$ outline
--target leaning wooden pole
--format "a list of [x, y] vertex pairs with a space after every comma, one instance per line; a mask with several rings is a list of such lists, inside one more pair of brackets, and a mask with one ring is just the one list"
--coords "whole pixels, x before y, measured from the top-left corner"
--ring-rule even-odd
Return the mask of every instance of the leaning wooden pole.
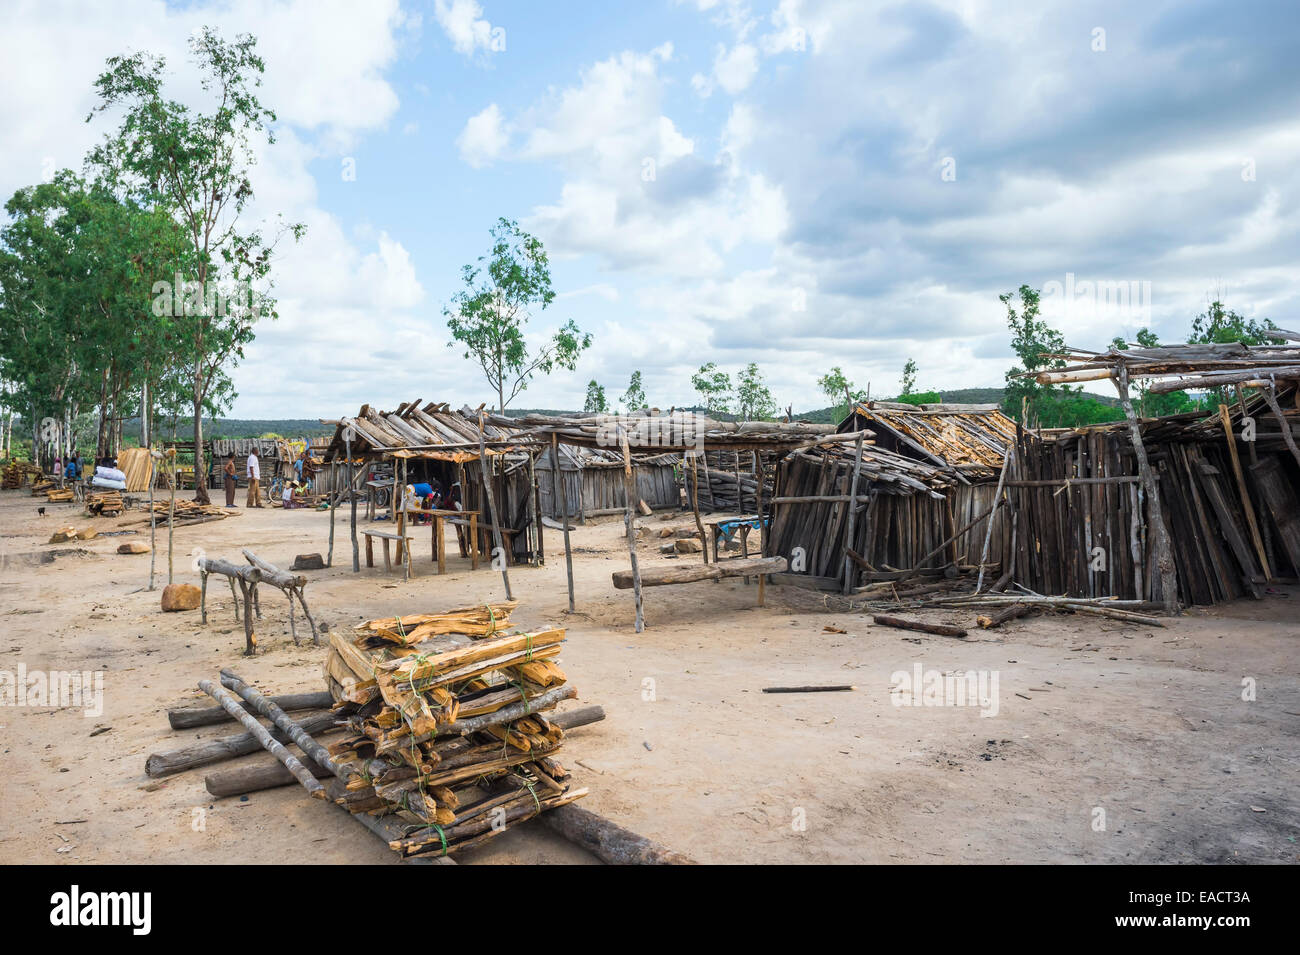
[[[760, 557], [765, 557], [767, 548], [767, 526], [764, 518], [763, 497], [763, 473], [761, 459], [757, 450], [752, 451], [754, 467], [757, 480], [756, 499], [756, 507], [759, 523], [760, 549]], [[765, 606], [765, 588], [767, 575], [761, 573], [758, 577], [758, 595], [757, 604], [760, 608]]]
[[507, 599], [512, 601], [513, 597], [508, 574], [508, 556], [505, 549], [495, 501], [495, 493], [486, 455], [484, 414], [480, 408], [478, 416], [479, 440], [479, 458], [482, 482], [489, 510], [489, 516], [492, 526], [495, 545], [494, 560], [500, 559], [500, 567]]
[[280, 743], [274, 739], [264, 726], [251, 714], [241, 706], [236, 698], [224, 689], [207, 680], [203, 680], [198, 683], [200, 689], [214, 698], [228, 713], [236, 718], [260, 743], [289, 769], [313, 798], [325, 798], [326, 793], [325, 788], [306, 767]]
[[317, 764], [336, 776], [340, 775], [339, 767], [333, 760], [328, 750], [309, 735], [272, 700], [266, 697], [228, 668], [222, 668], [221, 673], [221, 682], [223, 686], [237, 694], [258, 713], [270, 719], [274, 725], [287, 735], [295, 744]]
[[1272, 580], [1273, 576], [1261, 535], [1252, 499], [1245, 480], [1232, 427], [1230, 412], [1226, 404], [1220, 404], [1218, 408], [1219, 417], [1224, 431], [1232, 467], [1253, 543], [1263, 572], [1266, 579]]
[[630, 559], [635, 605], [635, 630], [638, 634], [644, 630], [644, 620], [641, 579], [636, 551], [635, 524], [635, 501], [637, 497], [629, 443], [626, 430], [620, 426], [619, 433], [623, 457], [625, 493], [625, 528]]
[[709, 564], [709, 542], [706, 536], [699, 509], [699, 495], [697, 457], [702, 451], [694, 454], [687, 452], [691, 460], [692, 506], [694, 519], [701, 542], [702, 563]]
[[1164, 607], [1167, 612], [1176, 613], [1178, 609], [1177, 573], [1167, 529], [1164, 521], [1159, 486], [1150, 465], [1142, 437], [1139, 423], [1130, 398], [1127, 366], [1121, 363], [1113, 372], [1112, 377], [1128, 423], [1131, 440], [1138, 466], [1140, 480], [1147, 497], [1152, 536], [1154, 540], [1154, 553]]
[[1269, 389], [1261, 389], [1261, 393], [1279, 424], [1283, 439], [1299, 465], [1300, 463], [1300, 452], [1291, 430], [1290, 424], [1285, 417], [1276, 396], [1275, 386], [1271, 385]]
[[[997, 510], [1001, 503], [1007, 474], [1010, 469], [1010, 465], [1014, 442], [1008, 442], [1005, 452], [998, 483], [995, 492], [993, 504], [989, 514], [988, 523], [981, 552], [977, 583], [975, 593], [979, 593], [982, 589], [986, 564], [988, 559], [994, 522], [996, 517]], [[953, 540], [955, 541], [958, 534], [954, 534]]]
[[552, 432], [552, 469], [555, 494], [560, 506], [563, 528], [568, 595], [568, 605], [569, 613], [575, 613], [574, 582], [570, 534], [570, 524], [567, 503], [567, 495], [562, 483], [562, 473], [559, 466], [558, 435]]

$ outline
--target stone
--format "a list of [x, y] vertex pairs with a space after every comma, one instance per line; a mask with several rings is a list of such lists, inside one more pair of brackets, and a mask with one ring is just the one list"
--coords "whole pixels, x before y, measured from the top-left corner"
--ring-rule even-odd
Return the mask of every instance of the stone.
[[680, 538], [675, 541], [675, 548], [678, 553], [698, 553], [702, 552], [702, 547], [701, 543], [698, 539], [686, 538]]
[[325, 563], [323, 557], [318, 553], [311, 553], [309, 554], [301, 554], [296, 556], [290, 570], [294, 571], [305, 570], [320, 570], [325, 568]]
[[85, 541], [95, 539], [98, 535], [98, 531], [92, 527], [87, 527], [78, 531], [76, 535], [77, 539]]
[[131, 541], [120, 544], [117, 550], [117, 554], [144, 554], [150, 552], [150, 546], [146, 543], [142, 541]]
[[162, 609], [166, 612], [174, 612], [199, 609], [201, 594], [200, 590], [197, 586], [189, 584], [172, 584], [166, 586], [162, 593]]
[[51, 537], [48, 543], [52, 544], [65, 542], [77, 539], [77, 531], [74, 527], [68, 526], [56, 531]]

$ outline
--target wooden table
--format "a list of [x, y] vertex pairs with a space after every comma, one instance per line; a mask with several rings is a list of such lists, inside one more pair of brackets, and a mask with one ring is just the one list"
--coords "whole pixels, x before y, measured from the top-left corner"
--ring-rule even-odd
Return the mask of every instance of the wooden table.
[[380, 538], [383, 542], [385, 569], [388, 573], [392, 573], [392, 559], [390, 553], [390, 541], [397, 541], [397, 558], [399, 565], [403, 562], [404, 548], [409, 548], [410, 537], [404, 534], [379, 531], [368, 529], [359, 530], [365, 538], [366, 567], [374, 567], [373, 538]]
[[758, 529], [762, 526], [760, 517], [756, 515], [709, 522], [707, 525], [710, 529], [711, 544], [713, 551], [713, 558], [715, 562], [720, 559], [718, 544], [721, 539], [730, 539], [731, 535], [728, 528], [739, 532], [742, 550], [740, 559], [748, 559], [748, 537], [751, 531]]
[[401, 514], [412, 517], [427, 516], [434, 518], [431, 528], [432, 561], [436, 561], [439, 575], [446, 573], [446, 541], [445, 524], [450, 523], [454, 526], [465, 526], [469, 528], [469, 555], [472, 570], [477, 570], [479, 560], [478, 537], [477, 539], [479, 511], [467, 511], [447, 509], [407, 509]]

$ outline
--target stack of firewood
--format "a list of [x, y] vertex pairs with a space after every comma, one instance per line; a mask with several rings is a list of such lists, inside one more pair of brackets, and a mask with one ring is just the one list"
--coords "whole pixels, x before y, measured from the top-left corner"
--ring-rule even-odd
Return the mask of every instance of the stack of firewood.
[[116, 490], [107, 490], [109, 491], [87, 493], [85, 499], [86, 510], [91, 514], [95, 514], [103, 516], [118, 516], [124, 508], [124, 503], [120, 492]]
[[[151, 508], [157, 524], [166, 525], [174, 503], [176, 525], [187, 524], [223, 519], [230, 516], [230, 512], [217, 505], [203, 503], [190, 499], [177, 498], [174, 502], [167, 500], [155, 500]], [[150, 510], [146, 507], [146, 514]]]
[[0, 488], [7, 489], [14, 489], [21, 488], [27, 480], [39, 477], [41, 472], [39, 467], [31, 463], [12, 460], [6, 466], [3, 473], [3, 478], [0, 482]]
[[408, 835], [389, 844], [404, 855], [445, 854], [482, 842], [510, 825], [585, 795], [586, 791], [569, 789], [569, 774], [555, 758], [565, 734], [544, 713], [577, 694], [554, 661], [566, 636], [562, 628], [520, 633], [509, 621], [515, 602], [367, 621], [349, 634], [334, 632], [325, 666], [328, 685], [336, 701], [355, 705], [345, 736], [328, 747], [334, 761], [345, 769], [331, 786], [330, 797], [353, 813], [394, 814], [415, 826]]
[[49, 503], [64, 503], [73, 501], [74, 497], [73, 489], [69, 487], [68, 488], [48, 487], [44, 492]]

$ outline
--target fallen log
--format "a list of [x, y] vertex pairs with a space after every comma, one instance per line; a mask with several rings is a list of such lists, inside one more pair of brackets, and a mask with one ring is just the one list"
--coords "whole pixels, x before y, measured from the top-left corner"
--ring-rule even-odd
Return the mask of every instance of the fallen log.
[[[252, 733], [248, 732], [204, 741], [176, 749], [152, 754], [147, 758], [145, 770], [147, 775], [154, 777], [170, 775], [196, 767], [203, 766], [259, 751], [263, 746]], [[335, 725], [338, 717], [333, 711], [308, 713], [299, 723], [306, 732], [318, 732]], [[277, 730], [271, 730], [272, 735], [280, 742], [288, 741], [288, 737]]]
[[855, 685], [809, 685], [807, 686], [779, 686], [762, 688], [762, 693], [805, 693], [851, 691], [857, 690]]
[[[169, 723], [173, 729], [185, 729], [236, 721], [222, 706], [196, 707], [171, 709], [167, 712]], [[329, 691], [307, 693], [277, 695], [270, 699], [285, 711], [311, 709], [327, 709], [335, 703]]]
[[963, 628], [942, 624], [936, 624], [885, 615], [873, 615], [873, 621], [877, 624], [897, 628], [945, 636], [963, 638], [967, 635], [967, 631]]
[[[788, 566], [787, 559], [779, 557], [772, 557], [731, 559], [705, 565], [653, 566], [640, 571], [640, 582], [642, 586], [661, 586], [732, 577], [742, 577], [763, 574], [784, 573]], [[615, 589], [630, 589], [634, 584], [631, 570], [620, 570], [611, 574]]]
[[984, 629], [993, 629], [1012, 619], [1018, 618], [1027, 614], [1031, 608], [1026, 604], [1018, 603], [1006, 607], [991, 615], [977, 615], [977, 624]]
[[569, 841], [587, 850], [608, 864], [621, 865], [694, 865], [695, 861], [631, 831], [597, 814], [573, 805], [565, 805], [541, 814], [540, 819], [543, 824]]

